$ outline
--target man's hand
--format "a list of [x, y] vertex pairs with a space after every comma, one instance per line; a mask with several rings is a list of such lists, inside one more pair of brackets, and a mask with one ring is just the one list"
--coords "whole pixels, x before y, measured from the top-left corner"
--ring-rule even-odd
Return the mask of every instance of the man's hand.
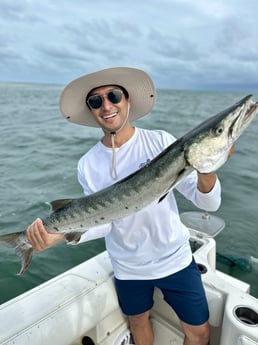
[[198, 171], [198, 182], [197, 186], [199, 191], [203, 193], [209, 193], [213, 188], [216, 182], [217, 177], [216, 173], [212, 172], [213, 173], [199, 173]]
[[28, 240], [31, 244], [33, 248], [34, 251], [41, 251], [65, 239], [63, 234], [61, 233], [48, 233], [43, 224], [42, 219], [38, 218], [27, 228], [26, 233], [26, 235]]
[[[203, 193], [209, 193], [213, 188], [216, 182], [217, 176], [215, 172], [207, 173], [199, 173], [198, 171], [198, 190]], [[229, 159], [233, 153], [235, 149], [235, 148], [234, 144], [229, 151], [228, 156]]]

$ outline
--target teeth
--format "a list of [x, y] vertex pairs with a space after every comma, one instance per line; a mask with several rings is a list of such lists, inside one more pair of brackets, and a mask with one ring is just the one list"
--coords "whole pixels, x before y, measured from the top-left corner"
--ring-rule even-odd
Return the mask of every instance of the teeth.
[[103, 116], [104, 119], [108, 119], [113, 117], [117, 114], [115, 113], [105, 116]]

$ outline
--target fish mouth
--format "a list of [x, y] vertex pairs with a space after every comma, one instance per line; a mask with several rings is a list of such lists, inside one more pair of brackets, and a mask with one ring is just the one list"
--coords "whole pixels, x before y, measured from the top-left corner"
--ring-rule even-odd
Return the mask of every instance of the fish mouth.
[[242, 109], [240, 110], [238, 115], [232, 123], [229, 129], [229, 133], [232, 138], [238, 138], [240, 135], [252, 120], [256, 115], [258, 111], [258, 102], [253, 101], [251, 98], [252, 96], [250, 95], [248, 100], [242, 105]]
[[250, 103], [247, 105], [248, 107], [245, 112], [244, 116], [244, 120], [248, 119], [253, 113], [257, 111], [258, 107], [258, 102], [253, 102], [255, 101], [250, 100]]
[[239, 115], [239, 126], [245, 128], [257, 113], [258, 111], [258, 103], [250, 99], [245, 105]]

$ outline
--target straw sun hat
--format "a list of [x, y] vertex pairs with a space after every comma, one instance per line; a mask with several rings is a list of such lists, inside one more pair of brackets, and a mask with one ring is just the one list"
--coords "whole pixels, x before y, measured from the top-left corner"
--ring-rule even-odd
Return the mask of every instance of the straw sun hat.
[[69, 121], [82, 125], [93, 127], [100, 127], [94, 119], [89, 108], [86, 104], [86, 97], [92, 89], [106, 85], [117, 85], [124, 87], [128, 92], [130, 100], [129, 120], [132, 121], [137, 119], [145, 115], [151, 111], [155, 102], [155, 88], [152, 79], [143, 71], [135, 68], [123, 67], [114, 67], [94, 72], [80, 77], [70, 82], [64, 89], [60, 97], [60, 109], [63, 116]]

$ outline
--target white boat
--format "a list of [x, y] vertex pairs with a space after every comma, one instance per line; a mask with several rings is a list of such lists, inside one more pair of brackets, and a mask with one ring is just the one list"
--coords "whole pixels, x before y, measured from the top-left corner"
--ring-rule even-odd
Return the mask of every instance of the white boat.
[[[0, 306], [0, 345], [12, 345], [80, 345], [129, 345], [133, 343], [126, 319], [119, 308], [113, 282], [113, 273], [107, 252], [103, 252], [83, 263], [11, 300]], [[210, 312], [211, 336], [211, 345], [258, 345], [258, 300], [250, 294], [250, 285], [216, 270], [216, 242], [212, 236], [189, 227], [194, 258], [199, 266], [208, 300]], [[177, 317], [171, 309], [163, 300], [161, 292], [157, 289], [155, 293], [155, 302], [151, 315], [155, 338], [154, 345], [183, 345], [183, 334]]]

